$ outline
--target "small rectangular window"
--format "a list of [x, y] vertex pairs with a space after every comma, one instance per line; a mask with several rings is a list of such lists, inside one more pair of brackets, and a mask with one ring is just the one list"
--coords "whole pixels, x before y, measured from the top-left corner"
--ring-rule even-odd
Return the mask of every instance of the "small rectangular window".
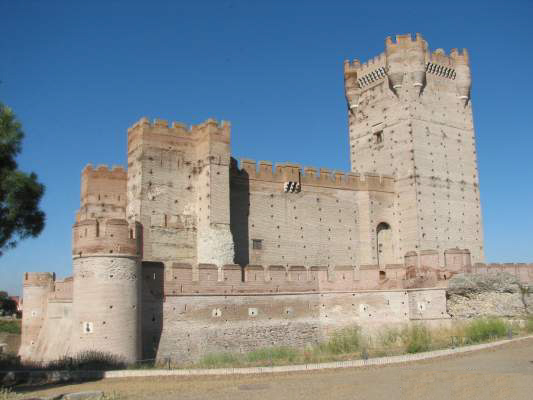
[[383, 142], [383, 131], [378, 131], [374, 133], [374, 140], [375, 144], [379, 144]]
[[260, 239], [252, 239], [252, 249], [257, 250], [261, 250], [262, 248], [262, 240]]

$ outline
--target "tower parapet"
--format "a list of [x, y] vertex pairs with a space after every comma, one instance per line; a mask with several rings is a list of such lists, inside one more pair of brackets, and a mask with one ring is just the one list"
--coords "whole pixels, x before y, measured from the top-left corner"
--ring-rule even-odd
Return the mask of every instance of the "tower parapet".
[[130, 152], [141, 145], [146, 145], [168, 149], [169, 148], [186, 146], [204, 139], [208, 137], [216, 141], [224, 142], [229, 144], [231, 126], [228, 121], [222, 121], [218, 122], [211, 118], [197, 125], [188, 126], [183, 123], [174, 121], [169, 125], [168, 121], [161, 119], [155, 119], [152, 123], [148, 118], [143, 117], [128, 129], [128, 148]]
[[80, 208], [75, 219], [79, 221], [87, 219], [104, 218], [125, 218], [127, 173], [121, 166], [114, 166], [110, 169], [107, 165], [98, 165], [95, 169], [90, 163], [82, 170], [81, 177], [81, 185]]
[[425, 70], [425, 65], [427, 56], [428, 44], [418, 32], [413, 40], [411, 34], [397, 35], [395, 42], [390, 36], [385, 39], [385, 48], [387, 71], [389, 78], [389, 84], [392, 90], [398, 95], [397, 89], [402, 87], [405, 73], [410, 73], [411, 80], [412, 85], [422, 91], [426, 83]]
[[73, 229], [73, 244], [72, 251], [73, 257], [78, 257], [96, 254], [114, 255], [124, 255], [136, 257], [139, 255], [138, 240], [139, 233], [137, 225], [128, 223], [125, 219], [106, 219], [102, 220], [92, 219], [87, 219], [75, 223]]

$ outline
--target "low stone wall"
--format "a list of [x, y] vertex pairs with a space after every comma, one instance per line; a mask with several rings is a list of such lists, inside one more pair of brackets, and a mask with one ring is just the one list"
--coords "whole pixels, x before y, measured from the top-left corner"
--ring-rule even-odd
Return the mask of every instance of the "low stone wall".
[[379, 329], [385, 325], [404, 324], [414, 321], [447, 320], [445, 291], [441, 289], [425, 289], [421, 290], [407, 290], [284, 294], [196, 295], [167, 296], [159, 314], [145, 315], [155, 325], [148, 336], [146, 329], [143, 333], [144, 350], [154, 346], [154, 356], [161, 360], [169, 357], [176, 363], [195, 360], [205, 354], [228, 351], [235, 352], [247, 352], [261, 347], [278, 346], [298, 347], [325, 340], [333, 332], [342, 328], [357, 325], [368, 331]]

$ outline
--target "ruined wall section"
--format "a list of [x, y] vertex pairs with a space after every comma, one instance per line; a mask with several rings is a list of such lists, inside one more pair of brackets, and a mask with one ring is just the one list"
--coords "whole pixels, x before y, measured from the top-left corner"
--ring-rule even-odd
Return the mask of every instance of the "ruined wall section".
[[219, 264], [233, 262], [232, 241], [229, 226], [229, 157], [230, 125], [225, 122], [219, 124], [213, 120], [188, 128], [178, 122], [169, 127], [165, 120], [157, 120], [152, 124], [144, 117], [128, 130], [128, 217], [130, 221], [139, 221], [143, 228], [143, 261], [178, 262], [215, 262]]
[[51, 273], [37, 273], [27, 272], [24, 277], [23, 288], [24, 310], [22, 321], [22, 331], [21, 344], [19, 352], [22, 359], [33, 359], [33, 355], [37, 347], [37, 340], [44, 324], [46, 320], [49, 294], [53, 291], [55, 276]]
[[529, 285], [533, 284], [533, 264], [519, 263], [491, 263], [487, 264], [483, 263], [474, 263], [471, 268], [468, 269], [468, 272], [482, 274], [494, 274], [503, 272], [508, 273], [516, 277], [522, 284]]
[[[236, 262], [242, 265], [252, 264], [321, 266], [372, 264], [375, 260], [375, 253], [365, 251], [365, 247], [374, 243], [370, 223], [391, 217], [394, 188], [394, 180], [387, 176], [346, 174], [323, 169], [309, 167], [302, 170], [295, 164], [278, 164], [273, 172], [271, 163], [263, 161], [257, 166], [254, 160], [242, 160], [240, 169], [233, 165], [231, 181], [231, 222], [236, 249]], [[285, 192], [284, 185], [288, 182], [299, 183], [299, 190]]]
[[165, 120], [157, 120], [152, 124], [145, 117], [128, 129], [128, 205], [127, 216], [130, 223], [136, 221], [142, 225], [142, 260], [163, 262], [178, 260], [196, 263], [197, 193], [196, 183], [198, 172], [200, 167], [197, 163], [195, 151], [196, 141], [190, 130], [181, 124], [175, 123], [170, 128]]
[[397, 262], [408, 250], [437, 249], [442, 263], [444, 249], [467, 246], [475, 262], [483, 259], [483, 244], [474, 133], [470, 100], [470, 72], [466, 50], [461, 53], [454, 49], [448, 57], [441, 49], [431, 53], [425, 40], [417, 34], [416, 38], [406, 35], [398, 35], [395, 41], [388, 37], [385, 44], [385, 53], [362, 65], [359, 61], [346, 62], [344, 67], [347, 100], [350, 108], [349, 117], [352, 172], [376, 171], [394, 175], [397, 181], [396, 190], [394, 232], [399, 241], [396, 245]]
[[212, 119], [196, 127], [196, 133], [198, 137], [198, 143], [196, 149], [197, 158], [202, 167], [198, 176], [197, 187], [198, 230], [197, 235], [197, 263], [212, 263], [220, 266], [226, 264], [233, 263], [234, 257], [234, 249], [233, 240], [230, 228], [230, 185], [229, 181], [230, 159], [230, 124], [224, 121], [220, 126]]

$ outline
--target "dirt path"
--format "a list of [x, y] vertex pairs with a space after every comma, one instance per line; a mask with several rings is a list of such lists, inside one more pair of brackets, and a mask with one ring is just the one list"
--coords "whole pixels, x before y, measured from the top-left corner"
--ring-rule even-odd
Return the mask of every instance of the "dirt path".
[[222, 400], [227, 399], [277, 399], [313, 400], [318, 399], [363, 399], [367, 400], [382, 399], [392, 400], [401, 399], [445, 399], [462, 400], [533, 399], [533, 340], [513, 343], [488, 350], [457, 356], [399, 365], [369, 368], [329, 370], [301, 373], [257, 375], [251, 376], [195, 377], [190, 378], [178, 377], [111, 379], [50, 389], [32, 394], [45, 395], [87, 390], [103, 390], [107, 392], [116, 392], [131, 400], [159, 399], [163, 400], [180, 399]]

